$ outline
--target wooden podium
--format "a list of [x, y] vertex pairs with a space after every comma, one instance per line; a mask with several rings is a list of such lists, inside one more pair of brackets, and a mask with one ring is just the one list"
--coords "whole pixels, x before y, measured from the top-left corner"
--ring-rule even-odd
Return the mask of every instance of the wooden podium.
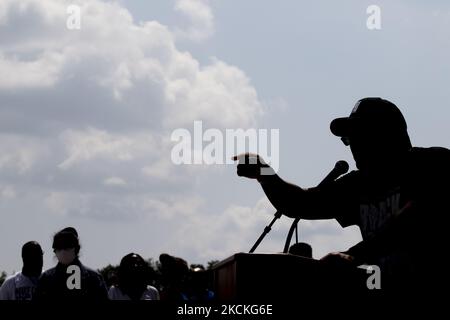
[[321, 261], [289, 254], [273, 254], [237, 253], [218, 263], [213, 267], [214, 283], [214, 290], [219, 301], [251, 300], [256, 301], [261, 301], [277, 299], [293, 299], [292, 293], [298, 292], [311, 294], [338, 293], [342, 290], [360, 291], [366, 289], [365, 282], [367, 276], [361, 269], [351, 270], [336, 270], [324, 265]]

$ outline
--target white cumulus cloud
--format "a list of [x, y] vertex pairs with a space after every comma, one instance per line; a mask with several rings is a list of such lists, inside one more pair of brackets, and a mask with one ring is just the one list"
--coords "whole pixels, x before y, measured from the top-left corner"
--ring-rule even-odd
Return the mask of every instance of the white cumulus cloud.
[[201, 41], [206, 39], [213, 35], [214, 31], [214, 16], [210, 6], [210, 0], [177, 0], [175, 4], [175, 9], [187, 19], [185, 28], [176, 28], [175, 34], [179, 37], [195, 41]]
[[[0, 2], [0, 72], [3, 76], [0, 80], [0, 141], [2, 148], [0, 159], [1, 196], [14, 208], [31, 204], [27, 211], [45, 212], [46, 221], [127, 221], [134, 224], [153, 216], [166, 226], [176, 225], [180, 216], [189, 221], [202, 213], [200, 209], [211, 206], [206, 197], [196, 193], [197, 187], [210, 180], [209, 174], [216, 175], [218, 171], [205, 171], [174, 165], [171, 161], [171, 132], [178, 127], [191, 128], [194, 120], [202, 120], [206, 126], [220, 129], [256, 126], [264, 110], [248, 76], [240, 69], [212, 56], [208, 63], [201, 63], [189, 52], [178, 49], [176, 39], [183, 36], [196, 41], [206, 39], [214, 34], [214, 16], [207, 0], [176, 1], [175, 10], [186, 18], [183, 35], [178, 26], [167, 26], [155, 20], [136, 23], [129, 11], [116, 2], [93, 0], [5, 0]], [[66, 26], [68, 5], [78, 5], [81, 10], [81, 30], [69, 30]], [[169, 244], [177, 234], [164, 234]], [[156, 233], [162, 227], [151, 225]]]

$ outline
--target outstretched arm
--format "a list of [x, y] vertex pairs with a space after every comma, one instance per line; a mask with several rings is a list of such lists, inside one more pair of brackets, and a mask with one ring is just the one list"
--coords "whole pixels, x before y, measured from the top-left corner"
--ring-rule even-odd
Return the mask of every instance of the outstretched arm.
[[266, 195], [275, 208], [287, 216], [294, 218], [299, 217], [303, 219], [330, 219], [335, 218], [336, 211], [338, 204], [336, 200], [339, 197], [329, 188], [318, 188], [304, 189], [294, 184], [285, 181], [281, 178], [272, 170], [272, 174], [266, 174], [270, 173], [271, 169], [258, 155], [246, 153], [232, 158], [239, 161], [237, 168], [237, 174], [248, 178], [255, 179], [260, 183]]

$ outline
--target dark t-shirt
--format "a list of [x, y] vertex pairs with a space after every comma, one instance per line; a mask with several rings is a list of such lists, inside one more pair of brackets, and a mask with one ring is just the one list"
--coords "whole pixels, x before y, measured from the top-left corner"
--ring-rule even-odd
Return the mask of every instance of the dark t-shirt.
[[69, 288], [66, 281], [75, 274], [67, 270], [68, 266], [66, 266], [59, 264], [55, 267], [50, 269], [43, 273], [39, 279], [34, 298], [34, 300], [53, 301], [53, 300], [66, 301], [78, 300], [89, 301], [97, 301], [108, 300], [107, 289], [102, 276], [97, 272], [83, 265], [78, 260], [72, 264], [78, 266], [80, 270], [80, 288]]
[[[379, 265], [386, 277], [393, 277], [414, 275], [436, 262], [437, 267], [438, 255], [445, 252], [445, 231], [450, 211], [447, 202], [450, 197], [450, 150], [438, 147], [431, 148], [412, 148], [401, 167], [390, 175], [368, 179], [359, 171], [353, 171], [340, 178], [333, 183], [321, 189], [322, 199], [326, 199], [325, 210], [332, 210], [334, 218], [344, 227], [352, 225], [356, 225], [360, 227], [363, 239], [367, 239], [378, 232], [381, 228], [407, 204], [413, 204], [416, 209], [415, 217], [408, 222], [408, 232], [396, 231], [401, 246], [392, 244], [392, 249], [381, 258], [366, 262]], [[389, 243], [383, 245], [389, 247]]]
[[363, 177], [360, 171], [353, 171], [337, 180], [332, 187], [338, 196], [336, 199], [338, 208], [336, 220], [344, 227], [351, 225], [359, 225], [363, 238], [375, 231], [390, 217], [395, 214], [409, 201], [421, 202], [426, 201], [428, 206], [433, 207], [437, 204], [442, 204], [443, 200], [441, 196], [448, 195], [450, 170], [450, 150], [444, 148], [435, 147], [431, 148], [412, 148], [402, 167], [393, 177], [380, 178], [381, 182], [368, 180]]

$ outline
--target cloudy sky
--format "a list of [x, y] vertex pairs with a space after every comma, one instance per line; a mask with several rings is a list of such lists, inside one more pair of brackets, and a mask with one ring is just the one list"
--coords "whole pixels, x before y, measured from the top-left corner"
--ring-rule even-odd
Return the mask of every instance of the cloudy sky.
[[[340, 158], [354, 166], [349, 150], [329, 132], [329, 122], [335, 117], [348, 114], [357, 99], [368, 96], [380, 96], [394, 101], [405, 114], [414, 146], [449, 146], [450, 63], [450, 4], [445, 1], [353, 1], [194, 0], [146, 1], [140, 0], [0, 0], [0, 269], [10, 273], [21, 268], [20, 249], [25, 241], [38, 240], [45, 249], [45, 268], [56, 264], [51, 249], [52, 234], [66, 226], [77, 227], [81, 239], [83, 263], [95, 268], [118, 263], [126, 253], [136, 252], [147, 258], [166, 252], [183, 257], [191, 263], [205, 263], [212, 259], [221, 260], [236, 252], [248, 251], [275, 212], [256, 182], [236, 177], [234, 165], [174, 165], [171, 160], [171, 133], [178, 128], [193, 130], [194, 120], [201, 120], [205, 129], [280, 129], [279, 173], [282, 177], [305, 187], [316, 185]], [[319, 258], [330, 251], [344, 250], [361, 239], [357, 227], [343, 229], [334, 221], [302, 221], [300, 239], [312, 244], [315, 258]], [[262, 252], [281, 252], [290, 221], [284, 216], [258, 249]], [[381, 8], [381, 30], [367, 29], [367, 7], [374, 4]], [[69, 5], [78, 5], [81, 9], [80, 29], [68, 29]]]

